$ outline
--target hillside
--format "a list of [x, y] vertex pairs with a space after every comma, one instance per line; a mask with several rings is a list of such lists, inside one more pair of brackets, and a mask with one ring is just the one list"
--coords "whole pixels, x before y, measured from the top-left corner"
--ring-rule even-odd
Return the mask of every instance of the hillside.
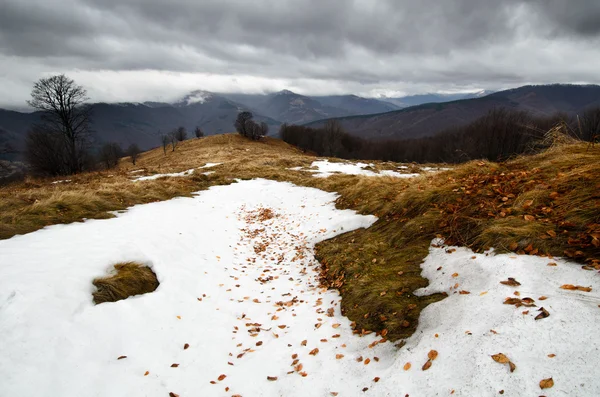
[[[560, 112], [572, 115], [579, 113], [588, 107], [600, 105], [600, 86], [592, 85], [547, 85], [545, 86], [527, 86], [499, 92], [479, 98], [468, 99], [442, 103], [432, 103], [411, 107], [396, 111], [375, 115], [346, 117], [338, 118], [346, 131], [354, 135], [366, 138], [383, 139], [396, 139], [417, 138], [431, 136], [453, 127], [465, 125], [483, 116], [491, 110], [498, 107], [528, 111], [535, 115], [541, 115], [545, 116]], [[312, 126], [320, 126], [324, 124], [324, 120], [308, 124]]]
[[[144, 150], [160, 145], [160, 133], [166, 133], [180, 126], [185, 126], [190, 136], [197, 125], [204, 131], [205, 135], [221, 134], [231, 130], [238, 113], [247, 107], [215, 94], [195, 91], [173, 104], [163, 103], [128, 103], [114, 104], [100, 103], [92, 104], [92, 135], [93, 143], [97, 146], [105, 142], [116, 142], [125, 147], [132, 143], [136, 143]], [[22, 149], [25, 136], [31, 125], [39, 121], [39, 113], [22, 113], [0, 109], [0, 143], [9, 142], [18, 148]], [[269, 126], [271, 134], [276, 134], [280, 123], [273, 119], [256, 114], [254, 118], [258, 121], [265, 121]]]
[[[501, 163], [474, 161], [454, 167], [376, 162], [357, 163], [309, 156], [275, 138], [253, 143], [231, 133], [182, 142], [173, 153], [156, 149], [142, 154], [135, 167], [124, 158], [117, 169], [76, 175], [66, 180], [32, 179], [0, 188], [0, 316], [8, 320], [0, 335], [7, 343], [0, 360], [1, 391], [28, 393], [40, 385], [54, 395], [82, 395], [91, 382], [103, 385], [106, 394], [190, 395], [201, 394], [339, 395], [433, 395], [437, 393], [465, 395], [540, 393], [540, 382], [557, 384], [543, 393], [567, 390], [583, 396], [600, 394], [600, 383], [595, 375], [600, 342], [592, 336], [598, 320], [600, 253], [600, 176], [597, 172], [600, 147], [577, 142], [559, 143], [541, 153]], [[150, 266], [160, 285], [151, 292], [113, 303], [92, 303], [92, 279], [108, 275], [112, 265], [132, 260]]]

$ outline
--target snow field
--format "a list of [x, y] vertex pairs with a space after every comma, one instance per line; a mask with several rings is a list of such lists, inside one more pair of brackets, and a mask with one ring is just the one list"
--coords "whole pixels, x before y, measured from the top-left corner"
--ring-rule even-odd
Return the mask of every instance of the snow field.
[[[372, 334], [364, 337], [353, 335], [349, 320], [341, 315], [339, 293], [319, 288], [313, 250], [315, 243], [357, 228], [370, 226], [376, 218], [334, 209], [335, 194], [266, 180], [253, 180], [211, 188], [192, 197], [136, 206], [114, 219], [52, 226], [30, 234], [0, 241], [0, 396], [170, 396], [324, 396], [328, 395], [351, 396], [493, 396], [504, 390], [504, 395], [600, 396], [600, 382], [595, 372], [600, 363], [600, 339], [596, 337], [600, 299], [598, 274], [566, 261], [532, 256], [476, 254], [465, 248], [432, 246], [421, 268], [431, 285], [415, 293], [447, 292], [449, 297], [424, 309], [416, 332], [400, 350]], [[151, 265], [161, 284], [155, 292], [112, 303], [93, 306], [91, 279], [105, 275], [112, 263], [133, 260]], [[516, 366], [515, 372], [490, 357], [503, 352]], [[563, 283], [591, 287], [591, 292], [563, 290]], [[534, 303], [529, 307], [503, 304], [507, 297]], [[554, 387], [541, 391], [539, 381], [553, 377]], [[550, 316], [535, 320], [542, 305]], [[521, 284], [513, 286], [499, 283], [511, 277]], [[428, 370], [421, 369], [432, 356]]]

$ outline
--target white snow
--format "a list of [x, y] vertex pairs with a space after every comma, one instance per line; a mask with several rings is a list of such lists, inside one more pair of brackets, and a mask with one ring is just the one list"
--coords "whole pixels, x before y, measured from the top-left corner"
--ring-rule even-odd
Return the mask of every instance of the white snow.
[[195, 169], [190, 169], [185, 171], [177, 173], [156, 174], [154, 175], [138, 177], [131, 180], [134, 182], [152, 180], [169, 177], [182, 177], [191, 175], [194, 173]]
[[221, 163], [206, 163], [204, 166], [198, 167], [202, 169], [203, 168], [210, 168], [223, 164]]
[[[582, 270], [580, 265], [554, 259], [558, 266], [547, 266], [548, 259], [531, 256], [476, 254], [465, 248], [432, 248], [421, 269], [432, 284], [418, 293], [448, 292], [449, 297], [424, 309], [416, 332], [399, 351], [390, 342], [367, 347], [379, 339], [372, 334], [361, 338], [352, 334], [348, 319], [341, 316], [339, 294], [319, 288], [312, 250], [316, 242], [353, 229], [371, 225], [376, 218], [334, 209], [335, 194], [273, 181], [253, 180], [208, 189], [194, 197], [136, 206], [113, 219], [52, 226], [36, 232], [0, 241], [0, 396], [168, 396], [170, 392], [183, 396], [325, 396], [337, 391], [340, 396], [472, 396], [503, 395], [600, 396], [600, 381], [595, 372], [600, 363], [600, 339], [596, 336], [600, 310], [600, 281], [596, 272]], [[93, 306], [91, 279], [104, 275], [113, 263], [128, 260], [142, 261], [153, 267], [162, 285], [154, 292], [114, 303]], [[504, 298], [518, 296], [535, 298], [536, 307], [519, 307], [503, 304]], [[511, 374], [507, 366], [493, 361], [491, 355], [504, 352], [518, 367]], [[590, 293], [559, 289], [563, 283], [593, 287]], [[427, 371], [420, 369], [433, 348], [440, 354]], [[541, 379], [554, 377], [555, 387], [541, 391], [538, 385]], [[533, 320], [542, 305], [551, 314], [547, 319]], [[522, 286], [510, 287], [499, 283], [513, 276]], [[403, 368], [408, 361], [413, 365], [407, 372]]]
[[145, 170], [143, 169], [139, 169], [137, 170], [133, 170], [129, 172], [131, 173], [136, 173], [145, 172]]
[[[333, 163], [325, 160], [312, 161], [311, 168], [317, 168], [316, 170], [312, 169], [305, 170], [309, 172], [313, 172], [315, 177], [325, 178], [338, 173], [352, 175], [375, 176], [388, 176], [402, 178], [412, 178], [420, 175], [418, 174], [404, 174], [390, 170], [384, 170], [378, 173], [365, 169], [365, 168], [374, 166], [374, 164], [368, 164], [360, 162], [356, 163]], [[299, 170], [297, 167], [292, 170]]]
[[71, 182], [73, 180], [68, 179], [66, 180], [60, 180], [51, 182], [51, 184], [67, 183]]

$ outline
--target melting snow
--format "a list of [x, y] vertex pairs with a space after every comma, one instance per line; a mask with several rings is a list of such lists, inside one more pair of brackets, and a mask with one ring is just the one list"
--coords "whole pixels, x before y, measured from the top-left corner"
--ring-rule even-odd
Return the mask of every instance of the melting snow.
[[312, 162], [311, 167], [317, 167], [317, 170], [306, 170], [310, 172], [313, 172], [315, 177], [322, 177], [320, 178], [328, 177], [337, 173], [352, 175], [377, 176], [389, 176], [403, 178], [410, 178], [418, 176], [420, 174], [404, 174], [389, 170], [385, 170], [378, 173], [365, 169], [367, 167], [373, 167], [375, 164], [357, 163], [333, 163], [326, 160], [321, 160]]
[[[596, 336], [600, 310], [600, 281], [597, 274], [562, 260], [553, 260], [558, 266], [547, 266], [548, 259], [532, 256], [476, 254], [465, 248], [433, 247], [422, 265], [422, 274], [431, 280], [430, 286], [416, 293], [447, 292], [449, 297], [424, 309], [416, 332], [400, 350], [370, 335], [361, 338], [352, 333], [349, 320], [341, 315], [338, 292], [319, 289], [313, 247], [317, 242], [354, 229], [371, 225], [376, 218], [334, 209], [335, 194], [273, 181], [253, 180], [212, 188], [194, 197], [136, 206], [112, 219], [53, 226], [0, 242], [0, 395], [5, 396], [168, 396], [170, 392], [182, 396], [305, 396], [309, 395], [372, 396], [461, 396], [506, 395], [599, 396], [600, 338]], [[111, 264], [131, 259], [151, 264], [161, 283], [156, 292], [96, 306], [92, 302], [92, 278], [104, 275]], [[503, 304], [506, 297], [534, 299], [535, 308]], [[503, 352], [516, 366], [514, 373], [490, 357]], [[566, 283], [591, 287], [593, 292], [564, 291], [559, 287]], [[440, 353], [427, 371], [421, 369], [432, 349]], [[555, 387], [540, 391], [539, 381], [552, 377]], [[513, 288], [499, 282], [513, 276], [521, 285]], [[535, 321], [542, 305], [551, 316]]]
[[156, 175], [138, 177], [131, 180], [134, 182], [152, 180], [168, 177], [182, 177], [191, 175], [194, 173], [195, 169], [190, 169], [185, 171], [177, 173], [155, 174]]

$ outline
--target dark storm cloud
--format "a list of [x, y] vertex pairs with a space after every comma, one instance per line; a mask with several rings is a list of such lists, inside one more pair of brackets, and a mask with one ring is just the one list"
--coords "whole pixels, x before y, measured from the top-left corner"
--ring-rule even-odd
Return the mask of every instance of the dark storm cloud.
[[[600, 41], [600, 2], [596, 0], [444, 0], [294, 0], [178, 0], [1, 0], [0, 5], [0, 83], [29, 86], [43, 72], [76, 71], [83, 74], [134, 71], [157, 71], [229, 76], [250, 87], [257, 78], [262, 88], [269, 89], [268, 81], [287, 82], [306, 92], [315, 90], [315, 81], [321, 81], [319, 89], [331, 88], [336, 91], [373, 91], [379, 86], [398, 90], [447, 89], [474, 86], [489, 88], [520, 82], [589, 81], [597, 78], [591, 69], [568, 60], [569, 51], [583, 51], [589, 62], [600, 61], [596, 48]], [[165, 73], [165, 82], [173, 76]]]

